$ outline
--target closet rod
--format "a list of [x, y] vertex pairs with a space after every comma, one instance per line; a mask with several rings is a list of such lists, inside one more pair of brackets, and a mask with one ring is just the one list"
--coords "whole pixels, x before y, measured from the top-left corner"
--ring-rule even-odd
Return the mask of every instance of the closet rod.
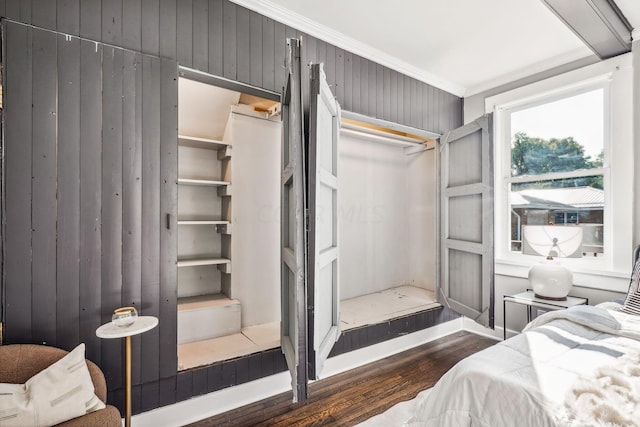
[[442, 135], [438, 133], [425, 130], [384, 120], [345, 110], [341, 110], [341, 116], [343, 119], [347, 119], [354, 122], [359, 122], [368, 125], [384, 129], [387, 129], [393, 132], [405, 134], [417, 137], [416, 139], [420, 139], [435, 140], [441, 137]]
[[436, 144], [435, 140], [441, 136], [440, 134], [419, 129], [347, 111], [342, 111], [341, 116], [342, 122], [341, 133], [365, 139], [372, 142], [403, 147], [408, 154], [416, 153], [434, 148]]
[[343, 125], [340, 131], [343, 134], [349, 135], [362, 138], [372, 142], [381, 143], [389, 145], [396, 145], [404, 148], [411, 147], [424, 147], [428, 149], [426, 142], [411, 141], [403, 139], [396, 138], [391, 135], [389, 136], [371, 132], [367, 129], [366, 131], [355, 129], [347, 125]]

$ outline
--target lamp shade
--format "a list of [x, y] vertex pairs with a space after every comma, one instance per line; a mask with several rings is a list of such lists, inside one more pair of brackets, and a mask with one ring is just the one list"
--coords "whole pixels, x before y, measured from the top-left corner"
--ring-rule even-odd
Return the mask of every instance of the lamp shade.
[[544, 256], [580, 258], [582, 255], [583, 228], [577, 225], [563, 226], [555, 225], [551, 226], [547, 225], [525, 225], [523, 228], [523, 254], [528, 255], [539, 255]]
[[523, 227], [523, 254], [545, 256], [545, 259], [533, 265], [529, 271], [528, 276], [531, 288], [537, 297], [545, 299], [560, 300], [565, 300], [570, 291], [573, 281], [573, 273], [553, 257], [581, 257], [582, 251], [583, 228], [575, 225], [567, 226], [554, 226], [528, 225]]

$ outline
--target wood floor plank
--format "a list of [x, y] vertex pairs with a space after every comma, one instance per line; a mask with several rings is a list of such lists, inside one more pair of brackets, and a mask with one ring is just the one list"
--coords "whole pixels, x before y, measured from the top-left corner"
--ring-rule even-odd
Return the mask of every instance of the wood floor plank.
[[291, 391], [191, 424], [190, 427], [221, 426], [260, 426], [264, 427], [293, 426], [307, 427], [312, 426], [353, 426], [373, 416], [381, 413], [398, 403], [412, 399], [421, 391], [431, 387], [452, 367], [459, 361], [472, 354], [496, 343], [493, 339], [465, 332], [458, 332], [420, 346], [332, 377], [317, 381], [310, 385], [310, 400], [305, 404], [293, 404]]

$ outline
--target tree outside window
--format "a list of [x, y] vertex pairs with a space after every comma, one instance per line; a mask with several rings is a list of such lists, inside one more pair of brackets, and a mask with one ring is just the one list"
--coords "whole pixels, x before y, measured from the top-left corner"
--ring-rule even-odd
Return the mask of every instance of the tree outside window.
[[527, 225], [541, 225], [554, 224], [560, 226], [583, 227], [583, 256], [596, 256], [604, 252], [604, 202], [605, 198], [604, 177], [605, 160], [603, 138], [603, 89], [599, 88], [576, 95], [518, 110], [510, 113], [511, 135], [511, 174], [510, 183], [511, 237], [511, 252], [520, 252], [522, 247], [522, 226]]

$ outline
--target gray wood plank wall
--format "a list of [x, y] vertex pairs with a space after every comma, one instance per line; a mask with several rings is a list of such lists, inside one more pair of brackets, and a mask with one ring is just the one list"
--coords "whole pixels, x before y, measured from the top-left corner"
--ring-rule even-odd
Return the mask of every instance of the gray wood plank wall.
[[[135, 304], [145, 314], [160, 316], [160, 326], [134, 340], [134, 414], [285, 369], [280, 354], [264, 354], [261, 358], [222, 364], [203, 370], [176, 374], [176, 229], [166, 229], [164, 214], [176, 210], [177, 64], [280, 93], [284, 82], [285, 37], [303, 37], [304, 61], [324, 62], [328, 81], [345, 110], [441, 133], [462, 125], [462, 99], [225, 0], [0, 0], [0, 16], [38, 28], [14, 25], [3, 41], [5, 66], [5, 137], [4, 260], [3, 267], [4, 287], [3, 315], [6, 342], [41, 342], [69, 349], [85, 341], [88, 356], [105, 370], [112, 399], [119, 405], [122, 391], [121, 343], [117, 340], [98, 340], [94, 330], [109, 319], [113, 307]], [[86, 39], [70, 38], [36, 28], [52, 30]]]
[[143, 53], [177, 60], [180, 65], [239, 81], [272, 91], [280, 92], [284, 83], [284, 61], [285, 37], [303, 37], [303, 50], [305, 61], [324, 62], [328, 81], [332, 87], [343, 109], [394, 122], [440, 133], [462, 125], [462, 100], [458, 97], [350, 52], [335, 47], [295, 29], [225, 0], [8, 0], [0, 2], [0, 15], [21, 22], [78, 36]]
[[[97, 327], [110, 320], [114, 307], [135, 305], [142, 314], [161, 317], [161, 326], [133, 341], [133, 384], [151, 383], [156, 390], [161, 378], [176, 378], [176, 250], [175, 229], [166, 229], [161, 221], [162, 212], [175, 212], [177, 195], [177, 62], [11, 22], [3, 23], [5, 47], [5, 169], [6, 249], [9, 256], [3, 266], [6, 275], [5, 336], [7, 343], [41, 343], [70, 349], [85, 341], [87, 357], [102, 367], [111, 390], [123, 389], [122, 340], [100, 340], [94, 335]], [[159, 392], [154, 392], [155, 402], [146, 402], [147, 407], [159, 406]]]

